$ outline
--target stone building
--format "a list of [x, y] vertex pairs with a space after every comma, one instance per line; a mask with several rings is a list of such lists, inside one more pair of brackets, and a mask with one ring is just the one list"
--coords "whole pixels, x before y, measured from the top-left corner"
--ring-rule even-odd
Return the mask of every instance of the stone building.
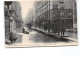
[[[38, 24], [36, 26], [42, 28], [44, 24], [48, 23], [48, 25], [47, 25], [48, 27], [50, 26], [51, 22], [53, 23], [52, 21], [56, 20], [56, 21], [59, 21], [60, 20], [62, 22], [63, 19], [65, 21], [65, 24], [66, 24], [66, 29], [73, 29], [73, 0], [40, 0], [40, 1], [36, 1], [34, 5], [35, 6], [35, 15], [37, 16], [35, 17], [36, 23]], [[48, 25], [49, 25], [49, 26]]]
[[22, 27], [21, 26], [22, 19], [21, 12], [21, 6], [19, 2], [15, 1], [11, 4], [11, 9], [15, 11], [15, 15], [14, 13], [16, 22], [16, 28]]
[[11, 23], [10, 14], [10, 5], [13, 3], [11, 2], [4, 2], [4, 11], [5, 23], [5, 35], [6, 39], [9, 39], [9, 33], [11, 32], [10, 29], [10, 21]]
[[19, 3], [15, 1], [5, 1], [4, 4], [4, 10], [5, 24], [5, 34], [6, 38], [9, 38], [9, 35], [11, 32], [16, 33], [18, 27], [19, 28], [21, 29], [21, 19], [22, 21], [21, 12], [21, 8]]

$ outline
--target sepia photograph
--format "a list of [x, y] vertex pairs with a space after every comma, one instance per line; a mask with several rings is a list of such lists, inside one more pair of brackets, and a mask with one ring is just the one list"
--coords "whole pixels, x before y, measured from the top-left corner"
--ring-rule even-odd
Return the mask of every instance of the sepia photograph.
[[27, 0], [25, 1], [4, 1], [4, 12], [5, 28], [5, 47], [9, 48], [18, 47], [53, 47], [57, 46], [55, 47], [64, 46], [77, 46], [78, 44], [77, 31], [78, 33], [77, 28], [77, 11], [76, 0], [32, 0], [32, 1]]

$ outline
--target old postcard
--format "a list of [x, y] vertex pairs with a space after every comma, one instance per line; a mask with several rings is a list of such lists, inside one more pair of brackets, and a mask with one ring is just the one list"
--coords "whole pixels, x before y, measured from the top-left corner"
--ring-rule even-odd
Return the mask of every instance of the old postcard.
[[43, 47], [47, 46], [47, 47], [51, 46], [55, 47], [53, 46], [74, 46], [78, 45], [77, 30], [77, 13], [76, 0], [31, 0], [33, 1], [29, 0], [25, 0], [27, 1], [4, 1], [4, 11], [5, 27], [5, 46], [8, 47]]

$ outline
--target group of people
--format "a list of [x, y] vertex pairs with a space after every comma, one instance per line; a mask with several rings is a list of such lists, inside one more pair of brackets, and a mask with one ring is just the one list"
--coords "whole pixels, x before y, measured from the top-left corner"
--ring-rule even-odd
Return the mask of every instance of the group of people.
[[64, 36], [65, 30], [65, 25], [64, 21], [60, 21], [62, 22], [54, 22], [47, 24], [49, 23], [45, 23], [43, 26], [44, 31], [48, 30], [49, 34], [52, 30], [52, 33], [56, 34], [56, 33], [61, 36]]
[[[62, 21], [62, 23], [58, 23], [57, 27], [57, 31], [58, 35], [64, 36], [65, 30], [65, 25]], [[61, 34], [60, 35], [60, 33], [61, 33]]]

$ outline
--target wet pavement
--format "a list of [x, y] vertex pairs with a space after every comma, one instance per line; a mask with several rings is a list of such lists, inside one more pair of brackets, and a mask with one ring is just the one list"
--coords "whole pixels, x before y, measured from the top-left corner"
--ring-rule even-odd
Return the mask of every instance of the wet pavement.
[[46, 35], [37, 31], [32, 30], [28, 30], [29, 32], [29, 34], [22, 33], [18, 33], [22, 35], [22, 41], [23, 43], [29, 41], [29, 42], [40, 43], [48, 43], [61, 42], [69, 42], [71, 40], [66, 39], [58, 40], [54, 37], [52, 36]]
[[[21, 35], [21, 38], [19, 37], [16, 42], [17, 43], [15, 43], [10, 46], [22, 46], [20, 47], [24, 46], [22, 47], [27, 46], [46, 46], [44, 45], [48, 46], [49, 45], [50, 47], [50, 45], [53, 46], [54, 44], [55, 43], [59, 43], [57, 44], [63, 43], [61, 44], [65, 43], [67, 44], [70, 43], [74, 42], [68, 39], [63, 39], [65, 38], [59, 39], [57, 40], [55, 37], [49, 36], [39, 32], [40, 31], [36, 31], [31, 29], [29, 30], [25, 30], [30, 32], [29, 33], [29, 34], [22, 33], [18, 33], [16, 34]], [[19, 42], [19, 40], [20, 40], [20, 41]], [[48, 44], [48, 45], [47, 45], [47, 44]]]

